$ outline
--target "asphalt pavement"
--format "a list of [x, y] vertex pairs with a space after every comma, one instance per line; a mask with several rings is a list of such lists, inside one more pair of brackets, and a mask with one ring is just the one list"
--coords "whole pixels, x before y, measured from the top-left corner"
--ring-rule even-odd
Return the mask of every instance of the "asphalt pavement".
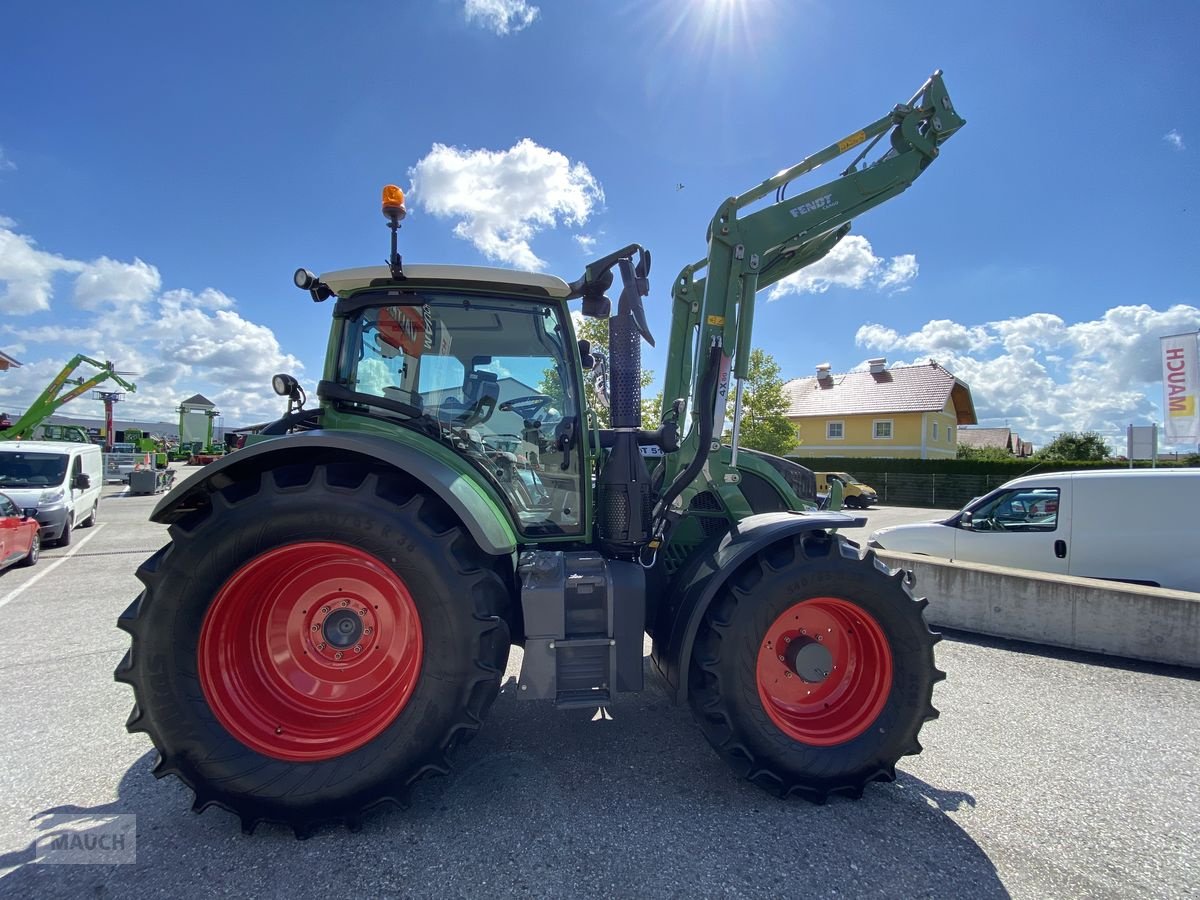
[[[938, 663], [950, 676], [934, 693], [943, 716], [922, 730], [923, 755], [902, 759], [896, 784], [870, 786], [861, 801], [835, 799], [825, 806], [778, 800], [737, 779], [705, 742], [686, 708], [673, 707], [651, 668], [642, 694], [623, 695], [608, 713], [555, 710], [548, 704], [518, 700], [513, 687], [521, 653], [514, 651], [501, 695], [478, 737], [461, 752], [453, 775], [420, 784], [410, 808], [372, 813], [359, 834], [331, 827], [300, 843], [286, 829], [265, 825], [249, 838], [223, 810], [191, 814], [191, 793], [177, 781], [150, 776], [155, 755], [147, 737], [124, 732], [132, 691], [111, 678], [128, 641], [114, 621], [138, 590], [134, 568], [165, 540], [165, 529], [145, 521], [155, 497], [106, 496], [97, 528], [77, 531], [71, 548], [47, 549], [37, 567], [0, 573], [0, 612], [8, 637], [0, 668], [5, 724], [0, 740], [0, 896], [9, 897], [459, 897], [677, 897], [1182, 897], [1200, 894], [1200, 685], [1194, 672], [955, 635], [938, 645]], [[34, 843], [62, 814], [136, 815], [136, 864], [46, 865], [35, 861]], [[937, 511], [877, 508], [857, 538], [884, 524], [937, 518]]]

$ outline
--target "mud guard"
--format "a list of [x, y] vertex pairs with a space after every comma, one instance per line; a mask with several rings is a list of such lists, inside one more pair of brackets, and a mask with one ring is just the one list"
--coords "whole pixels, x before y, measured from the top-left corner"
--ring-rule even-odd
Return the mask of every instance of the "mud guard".
[[175, 522], [189, 511], [209, 502], [208, 496], [216, 490], [288, 462], [291, 456], [311, 460], [314, 454], [324, 454], [332, 459], [341, 456], [357, 456], [401, 470], [422, 483], [449, 507], [485, 553], [499, 556], [510, 555], [516, 550], [516, 537], [506, 517], [502, 500], [489, 495], [482, 484], [418, 448], [382, 437], [356, 432], [315, 430], [264, 441], [244, 448], [207, 465], [184, 480], [159, 502], [150, 516], [151, 521], [164, 524]]
[[667, 682], [676, 703], [685, 704], [688, 694], [688, 667], [696, 634], [709, 605], [720, 589], [742, 564], [770, 545], [807, 531], [864, 526], [867, 518], [834, 512], [774, 512], [750, 516], [738, 523], [735, 530], [726, 535], [708, 552], [699, 553], [697, 561], [681, 570], [676, 578], [668, 599], [660, 608], [655, 625], [652, 658], [657, 668]]

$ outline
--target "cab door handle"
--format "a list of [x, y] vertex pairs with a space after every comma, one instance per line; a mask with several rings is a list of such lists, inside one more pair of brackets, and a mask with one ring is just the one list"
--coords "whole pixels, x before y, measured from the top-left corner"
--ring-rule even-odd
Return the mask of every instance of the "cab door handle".
[[1067, 554], [1067, 546], [1065, 540], [1059, 539], [1054, 542], [1054, 548], [1055, 556], [1060, 559], [1065, 558]]

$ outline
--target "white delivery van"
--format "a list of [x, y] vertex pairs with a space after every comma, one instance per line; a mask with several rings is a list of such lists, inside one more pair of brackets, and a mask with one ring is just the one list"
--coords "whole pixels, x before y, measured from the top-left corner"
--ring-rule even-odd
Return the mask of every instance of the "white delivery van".
[[42, 541], [68, 545], [74, 528], [94, 525], [97, 518], [103, 478], [101, 449], [96, 445], [53, 441], [0, 441], [0, 489], [20, 508], [36, 508]]
[[1156, 469], [1152, 470], [1099, 470], [1036, 474], [1018, 478], [969, 503], [962, 511], [942, 521], [882, 528], [869, 535], [868, 544], [873, 548], [943, 557], [949, 559], [1200, 592], [1200, 469]]

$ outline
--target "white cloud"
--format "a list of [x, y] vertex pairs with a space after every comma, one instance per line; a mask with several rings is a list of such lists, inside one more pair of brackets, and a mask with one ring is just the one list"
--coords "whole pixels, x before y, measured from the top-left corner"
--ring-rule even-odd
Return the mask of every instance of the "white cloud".
[[892, 257], [882, 274], [878, 280], [878, 288], [883, 289], [893, 287], [900, 291], [907, 290], [909, 286], [908, 283], [917, 276], [919, 269], [915, 254], [904, 254]]
[[597, 205], [603, 203], [604, 191], [583, 162], [572, 163], [565, 155], [524, 139], [505, 151], [465, 150], [438, 144], [409, 171], [413, 196], [423, 209], [437, 217], [455, 219], [454, 235], [472, 242], [486, 257], [523, 269], [540, 270], [546, 264], [534, 253], [529, 243], [538, 232], [560, 225], [584, 225]]
[[161, 277], [157, 269], [137, 258], [131, 263], [124, 263], [103, 256], [85, 267], [75, 280], [74, 296], [76, 304], [85, 309], [94, 309], [102, 303], [107, 302], [116, 306], [135, 305], [145, 302], [161, 288]]
[[885, 260], [875, 254], [869, 241], [860, 235], [847, 235], [821, 260], [781, 280], [771, 287], [767, 299], [772, 301], [791, 294], [824, 293], [832, 287], [842, 287], [854, 289], [872, 288], [895, 291], [905, 290], [918, 273], [918, 265], [914, 254], [904, 254]]
[[582, 234], [576, 234], [571, 236], [581, 249], [584, 254], [591, 254], [594, 250], [597, 242], [596, 238], [590, 235]]
[[1044, 444], [1062, 431], [1099, 431], [1119, 452], [1126, 426], [1161, 421], [1161, 373], [1159, 355], [1159, 336], [1200, 329], [1200, 308], [1180, 304], [1161, 311], [1144, 304], [1113, 307], [1097, 319], [1069, 324], [1056, 314], [1040, 313], [971, 325], [936, 319], [907, 335], [880, 324], [864, 324], [855, 335], [857, 345], [892, 354], [913, 354], [916, 363], [932, 357], [970, 385], [980, 425], [1009, 425], [1025, 439]]
[[37, 249], [35, 240], [13, 230], [16, 224], [13, 220], [0, 216], [0, 282], [3, 286], [0, 296], [0, 313], [24, 315], [49, 309], [53, 291], [53, 277], [60, 272], [79, 272], [85, 268], [83, 263]]
[[8, 159], [4, 150], [3, 147], [0, 147], [0, 171], [8, 171], [15, 170], [17, 167], [15, 163]]
[[1172, 129], [1163, 136], [1163, 140], [1167, 142], [1174, 150], [1181, 151], [1185, 150], [1186, 146], [1182, 136], [1176, 129]]
[[524, 0], [464, 0], [464, 10], [467, 22], [479, 25], [501, 36], [518, 32], [531, 25], [540, 13], [539, 8], [530, 4]]
[[[20, 341], [23, 367], [6, 372], [0, 380], [0, 409], [11, 413], [25, 409], [75, 353], [115, 362], [118, 370], [135, 372], [136, 392], [128, 393], [118, 412], [126, 418], [173, 422], [179, 401], [197, 392], [214, 399], [229, 425], [243, 425], [278, 417], [281, 403], [268, 387], [271, 375], [283, 371], [301, 374], [301, 360], [283, 351], [271, 329], [240, 316], [234, 299], [214, 288], [160, 292], [163, 280], [157, 268], [136, 257], [131, 264], [104, 257], [88, 263], [39, 250], [32, 238], [14, 232], [12, 220], [0, 218], [0, 336]], [[86, 309], [86, 317], [61, 305], [50, 311], [56, 274], [74, 273], [74, 306]], [[85, 395], [62, 410], [81, 416], [99, 416], [95, 401]], [[85, 363], [78, 373], [91, 375], [92, 370]]]

